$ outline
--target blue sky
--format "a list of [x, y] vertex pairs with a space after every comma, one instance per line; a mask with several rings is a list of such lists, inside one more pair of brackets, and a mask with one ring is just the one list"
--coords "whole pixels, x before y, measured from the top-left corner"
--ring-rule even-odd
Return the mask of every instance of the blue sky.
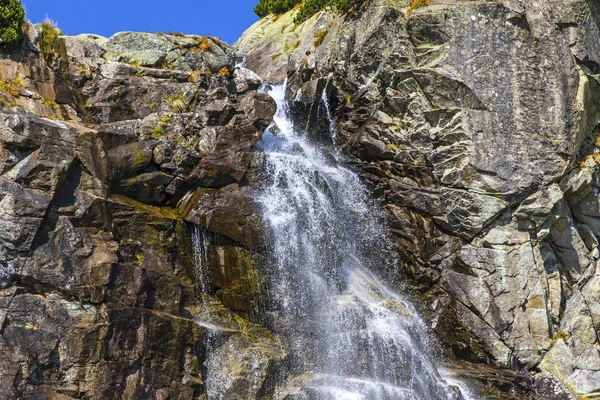
[[253, 12], [253, 6], [258, 0], [162, 0], [102, 0], [98, 1], [84, 0], [21, 0], [27, 12], [27, 18], [33, 22], [42, 22], [46, 16], [55, 21], [65, 34], [93, 33], [108, 36], [120, 31], [177, 32], [192, 34], [217, 36], [229, 43], [233, 43], [243, 31], [258, 19]]

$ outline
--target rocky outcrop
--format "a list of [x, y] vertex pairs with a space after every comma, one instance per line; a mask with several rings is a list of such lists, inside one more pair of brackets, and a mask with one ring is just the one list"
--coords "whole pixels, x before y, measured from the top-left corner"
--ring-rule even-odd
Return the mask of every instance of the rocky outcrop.
[[[294, 11], [260, 20], [232, 47], [212, 37], [124, 32], [107, 39], [96, 35], [58, 36], [51, 58], [39, 53], [40, 28], [28, 24], [22, 48], [0, 52], [0, 398], [271, 399], [283, 364], [293, 362], [284, 339], [267, 329], [269, 260], [265, 249], [269, 234], [260, 219], [256, 193], [263, 181], [264, 154], [255, 146], [276, 112], [274, 101], [257, 90], [264, 81], [288, 80], [288, 96], [298, 124], [316, 141], [341, 148], [384, 208], [413, 295], [419, 300], [455, 374], [481, 383], [481, 397], [553, 399], [590, 398], [600, 394], [599, 330], [600, 284], [598, 278], [600, 119], [600, 7], [592, 0], [431, 1], [429, 5], [411, 8], [408, 0], [369, 0], [352, 16], [323, 11], [299, 26], [293, 23]], [[246, 68], [235, 67], [244, 56]]]
[[408, 1], [367, 1], [356, 15], [342, 16], [326, 10], [298, 26], [291, 23], [295, 11], [261, 20], [248, 30], [236, 44], [240, 54], [246, 54], [247, 67], [271, 81], [288, 78], [289, 97], [303, 116], [310, 109], [310, 120], [299, 122], [321, 139], [319, 122], [330, 109], [335, 110], [336, 143], [347, 151], [387, 211], [389, 222], [404, 260], [402, 268], [415, 285], [418, 296], [425, 296], [430, 324], [446, 348], [459, 358], [531, 374], [530, 384], [513, 386], [511, 396], [525, 399], [527, 390], [538, 398], [575, 398], [600, 394], [597, 312], [599, 301], [597, 285], [598, 235], [598, 146], [599, 114], [600, 10], [596, 2], [586, 0], [560, 1], [459, 1], [433, 0], [429, 6], [408, 9]]
[[[261, 163], [254, 147], [275, 113], [275, 104], [268, 96], [255, 92], [262, 81], [250, 71], [235, 68], [234, 50], [217, 39], [156, 34], [120, 33], [109, 39], [88, 35], [74, 37], [60, 36], [54, 44], [54, 62], [49, 66], [37, 50], [38, 27], [29, 26], [27, 42], [22, 48], [0, 56], [0, 240], [0, 399], [30, 398], [149, 399], [233, 398], [248, 399], [269, 398], [274, 386], [269, 377], [285, 357], [285, 345], [280, 338], [250, 320], [257, 310], [262, 281], [250, 278], [265, 264], [257, 232], [262, 230], [252, 195]], [[199, 281], [197, 253], [207, 251], [208, 274]], [[196, 229], [212, 236], [200, 249], [194, 248], [192, 237]]]

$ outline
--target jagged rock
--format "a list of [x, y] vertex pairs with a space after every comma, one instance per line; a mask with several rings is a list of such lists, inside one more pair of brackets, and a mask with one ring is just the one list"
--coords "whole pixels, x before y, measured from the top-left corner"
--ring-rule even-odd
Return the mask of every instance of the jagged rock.
[[243, 93], [249, 90], [256, 90], [261, 86], [263, 82], [261, 78], [257, 74], [252, 71], [242, 67], [234, 69], [233, 78], [234, 91], [237, 93]]
[[[213, 189], [205, 204], [196, 204], [198, 219], [212, 229], [225, 232], [211, 249], [213, 267], [205, 294], [198, 272], [191, 237], [192, 223], [185, 222], [175, 207], [183, 196], [195, 197], [198, 183], [217, 188], [230, 183], [242, 182], [263, 128], [270, 124], [276, 107], [268, 96], [255, 93], [260, 81], [248, 71], [237, 79], [245, 88], [239, 92], [228, 71], [233, 69], [235, 55], [229, 46], [213, 38], [134, 33], [118, 34], [108, 40], [94, 35], [60, 36], [54, 44], [56, 62], [48, 66], [36, 49], [40, 30], [31, 28], [27, 46], [12, 53], [0, 51], [0, 76], [17, 94], [0, 94], [0, 351], [0, 399], [81, 397], [92, 398], [203, 398], [214, 377], [207, 376], [205, 364], [230, 355], [221, 345], [235, 342], [235, 350], [248, 364], [261, 354], [260, 385], [255, 380], [247, 384], [240, 398], [248, 398], [270, 388], [269, 376], [285, 356], [285, 346], [276, 335], [250, 323], [247, 317], [256, 311], [264, 289], [258, 271], [265, 263], [263, 255], [232, 241], [239, 240], [253, 246], [260, 217], [247, 189]], [[221, 209], [222, 222], [200, 220], [214, 206]], [[232, 217], [230, 205], [248, 211]], [[241, 372], [236, 382], [243, 383], [249, 377]], [[247, 232], [236, 223], [249, 223]], [[238, 383], [224, 391], [237, 390]]]
[[[599, 326], [600, 290], [597, 267], [600, 228], [598, 123], [600, 116], [598, 3], [586, 0], [467, 2], [433, 0], [431, 5], [406, 11], [407, 2], [372, 1], [363, 3], [353, 16], [326, 10], [298, 25], [292, 24], [295, 11], [261, 20], [242, 36], [235, 47], [249, 69], [235, 67], [234, 49], [212, 37], [124, 32], [107, 39], [94, 35], [60, 36], [54, 45], [57, 60], [49, 66], [38, 53], [41, 29], [26, 23], [24, 47], [0, 55], [0, 233], [0, 398], [232, 398], [270, 398], [279, 365], [286, 362], [285, 345], [276, 335], [247, 321], [258, 318], [268, 263], [262, 252], [267, 236], [254, 195], [263, 182], [264, 154], [255, 146], [275, 113], [275, 102], [257, 90], [262, 83], [288, 79], [288, 95], [298, 116], [297, 125], [328, 145], [334, 140], [383, 205], [402, 258], [401, 267], [420, 295], [426, 294], [427, 320], [447, 350], [457, 357], [494, 366], [459, 367], [464, 375], [487, 383], [480, 397], [519, 398], [591, 398], [600, 392]], [[195, 223], [210, 237], [205, 248], [191, 240]], [[196, 259], [203, 250], [207, 258], [201, 272]], [[327, 120], [324, 99], [335, 121]]]
[[210, 231], [222, 234], [251, 248], [264, 245], [265, 234], [258, 204], [254, 200], [251, 192], [248, 187], [239, 187], [234, 184], [225, 187], [221, 190], [209, 189], [199, 189], [186, 195], [178, 204], [178, 209], [184, 219], [204, 227]]
[[[319, 81], [331, 78], [331, 85], [337, 87], [336, 136], [386, 209], [401, 252], [409, 261], [402, 265], [417, 287], [427, 292], [434, 329], [458, 357], [536, 372], [539, 365], [544, 365], [531, 390], [535, 398], [571, 398], [597, 394], [595, 365], [583, 351], [572, 351], [561, 343], [580, 329], [569, 326], [567, 315], [579, 303], [578, 294], [595, 282], [600, 214], [598, 203], [598, 100], [598, 5], [588, 1], [464, 2], [434, 0], [429, 6], [405, 9], [406, 4], [377, 0], [363, 4], [354, 16], [338, 16], [326, 10], [293, 29], [285, 29], [296, 11], [264, 19], [245, 32], [235, 46], [246, 55], [247, 66], [273, 82], [287, 77], [290, 101], [311, 97]], [[582, 329], [593, 336], [582, 348], [591, 349], [598, 345], [595, 329]], [[313, 46], [314, 34], [319, 29], [327, 32], [321, 46]], [[593, 295], [586, 301], [591, 310], [598, 302]]]
[[281, 344], [276, 341], [265, 338], [256, 343], [249, 343], [248, 339], [241, 335], [235, 335], [213, 352], [212, 356], [208, 362], [207, 367], [210, 372], [208, 376], [212, 382], [207, 387], [207, 394], [210, 398], [240, 400], [251, 400], [261, 398], [268, 398], [268, 394], [274, 390], [273, 382], [269, 379], [277, 368], [277, 364], [282, 361], [284, 355], [281, 351]]

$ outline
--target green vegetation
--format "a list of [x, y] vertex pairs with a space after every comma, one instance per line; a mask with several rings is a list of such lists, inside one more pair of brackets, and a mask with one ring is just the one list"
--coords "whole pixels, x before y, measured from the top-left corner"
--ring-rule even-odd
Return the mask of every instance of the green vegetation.
[[2, 47], [13, 47], [21, 43], [23, 37], [22, 26], [24, 21], [25, 13], [20, 0], [0, 0], [0, 39]]
[[57, 104], [53, 99], [52, 99], [45, 97], [42, 98], [42, 103], [47, 106], [52, 108], [58, 105]]
[[41, 24], [42, 32], [41, 38], [39, 43], [40, 49], [45, 59], [48, 64], [52, 63], [56, 55], [54, 49], [54, 43], [57, 37], [62, 34], [62, 31], [58, 28], [56, 23], [48, 19]]
[[272, 0], [261, 0], [254, 8], [255, 13], [260, 17], [264, 17], [270, 14], [282, 14], [299, 5], [299, 9], [293, 21], [297, 24], [304, 22], [318, 12], [326, 7], [334, 7], [339, 11], [345, 13], [353, 11], [364, 2], [360, 0]]
[[169, 124], [171, 117], [168, 115], [164, 115], [159, 121], [158, 125], [152, 132], [152, 138], [157, 139], [159, 139], [163, 137], [163, 129]]
[[177, 93], [170, 96], [166, 95], [164, 97], [167, 103], [171, 105], [172, 111], [174, 113], [182, 113], [187, 112], [191, 110], [191, 106], [187, 103], [183, 94], [181, 93]]
[[264, 17], [270, 14], [280, 14], [284, 13], [293, 8], [303, 0], [260, 0], [258, 4], [256, 4], [254, 8], [254, 12], [260, 17]]

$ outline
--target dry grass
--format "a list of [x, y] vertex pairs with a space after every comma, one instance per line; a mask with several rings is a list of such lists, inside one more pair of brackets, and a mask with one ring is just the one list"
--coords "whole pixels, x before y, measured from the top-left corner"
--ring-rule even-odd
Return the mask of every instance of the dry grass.
[[212, 41], [207, 37], [198, 37], [196, 38], [195, 38], [198, 44], [198, 46], [202, 52], [211, 51], [212, 51], [213, 47], [214, 46]]
[[228, 68], [229, 67], [224, 67], [218, 71], [218, 75], [223, 76], [229, 76], [230, 72]]
[[195, 83], [199, 81], [200, 79], [200, 70], [195, 70], [189, 76], [187, 81], [190, 83]]
[[432, 1], [433, 0], [413, 0], [411, 4], [407, 9], [407, 19], [411, 15], [413, 11], [419, 8], [422, 8], [431, 5]]
[[314, 39], [313, 44], [315, 49], [317, 49], [323, 42], [329, 31], [327, 30], [319, 30], [314, 33]]
[[568, 336], [566, 332], [562, 331], [558, 332], [558, 334], [557, 332], [551, 340], [550, 344], [550, 348], [554, 347], [554, 345], [559, 341], [557, 340], [562, 340], [566, 343], [567, 342], [566, 340]]

